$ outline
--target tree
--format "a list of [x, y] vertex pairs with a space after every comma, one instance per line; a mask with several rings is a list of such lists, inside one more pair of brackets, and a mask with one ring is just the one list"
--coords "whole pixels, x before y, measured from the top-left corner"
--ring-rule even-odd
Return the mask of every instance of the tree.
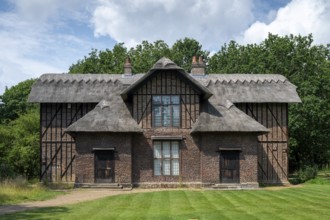
[[210, 52], [205, 50], [202, 50], [202, 45], [197, 41], [193, 39], [189, 38], [185, 38], [182, 40], [177, 40], [174, 44], [171, 49], [171, 53], [170, 58], [179, 66], [183, 68], [186, 72], [190, 72], [191, 68], [192, 57], [195, 56], [202, 56], [205, 63], [209, 60], [208, 59]]
[[69, 68], [69, 72], [74, 74], [77, 73], [95, 73], [93, 74], [100, 73], [123, 73], [123, 65], [124, 61], [127, 56], [127, 49], [125, 48], [123, 43], [119, 43], [114, 46], [113, 50], [106, 49], [105, 51], [98, 51], [97, 49], [93, 49], [86, 58], [86, 55], [82, 60], [78, 60], [76, 64], [72, 64]]
[[4, 94], [0, 97], [4, 103], [0, 108], [0, 179], [4, 177], [12, 177], [18, 174], [31, 178], [36, 177], [38, 173], [39, 141], [39, 109], [38, 105], [32, 103], [28, 103], [27, 100], [32, 85], [35, 81], [33, 78], [19, 83], [11, 88], [5, 90]]
[[192, 57], [195, 55], [202, 56], [205, 62], [207, 62], [209, 53], [208, 51], [202, 49], [202, 45], [196, 40], [189, 38], [184, 38], [183, 40], [179, 40], [170, 48], [164, 41], [160, 40], [150, 43], [148, 41], [144, 41], [136, 46], [129, 49], [125, 48], [123, 43], [116, 44], [112, 50], [99, 51], [95, 49], [92, 49], [88, 56], [74, 64], [69, 69], [69, 73], [116, 73], [120, 74], [123, 73], [123, 66], [125, 58], [129, 56], [132, 63], [134, 73], [144, 73], [148, 71], [156, 61], [163, 57], [167, 57], [173, 60], [178, 65], [185, 69], [185, 70], [190, 73]]
[[38, 176], [39, 166], [39, 113], [38, 108], [29, 110], [26, 114], [20, 116], [16, 119], [5, 125], [0, 125], [0, 179], [7, 177], [13, 177], [17, 175], [22, 175], [28, 178], [34, 178]]
[[27, 101], [28, 96], [31, 90], [31, 86], [35, 81], [34, 79], [30, 79], [19, 83], [16, 85], [8, 89], [6, 88], [5, 92], [4, 93], [0, 98], [4, 104], [0, 106], [0, 124], [6, 123], [17, 118], [20, 114], [23, 114], [32, 109], [33, 109], [37, 108], [35, 104], [29, 103]]

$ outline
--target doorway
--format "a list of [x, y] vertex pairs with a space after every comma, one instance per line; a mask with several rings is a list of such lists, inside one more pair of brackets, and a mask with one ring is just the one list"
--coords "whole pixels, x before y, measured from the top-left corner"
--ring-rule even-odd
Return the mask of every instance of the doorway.
[[228, 150], [230, 151], [220, 151], [220, 182], [223, 183], [239, 183], [239, 151], [232, 151]]
[[106, 150], [98, 150], [100, 151], [95, 151], [95, 182], [100, 183], [114, 183], [114, 170], [115, 166], [114, 159], [114, 151]]

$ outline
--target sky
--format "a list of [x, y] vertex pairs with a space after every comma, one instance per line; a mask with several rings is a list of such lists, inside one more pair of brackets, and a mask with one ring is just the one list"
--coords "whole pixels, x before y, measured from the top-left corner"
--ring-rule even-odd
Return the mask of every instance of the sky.
[[44, 73], [66, 73], [71, 65], [89, 54], [92, 48], [103, 50], [107, 48], [112, 49], [116, 43], [123, 42], [128, 48], [133, 47], [145, 40], [152, 42], [159, 40], [163, 40], [170, 46], [179, 39], [187, 37], [196, 39], [203, 45], [203, 49], [211, 51], [218, 51], [223, 44], [233, 40], [241, 44], [259, 43], [265, 39], [269, 32], [282, 36], [290, 34], [301, 35], [313, 34], [315, 44], [330, 44], [330, 0], [186, 0], [91, 0], [87, 1], [75, 0], [0, 0], [0, 95], [4, 92], [6, 86], [9, 88], [24, 80], [38, 77]]

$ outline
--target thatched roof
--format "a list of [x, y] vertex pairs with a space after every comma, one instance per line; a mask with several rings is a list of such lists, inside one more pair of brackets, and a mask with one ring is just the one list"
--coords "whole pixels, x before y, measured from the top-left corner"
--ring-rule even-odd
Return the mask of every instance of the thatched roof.
[[119, 96], [111, 100], [102, 100], [95, 108], [80, 119], [71, 125], [67, 128], [66, 132], [70, 133], [81, 132], [142, 132], [142, 130], [131, 116], [126, 106]]
[[233, 105], [229, 106], [227, 102], [227, 106], [223, 105], [216, 105], [211, 103], [207, 103], [206, 107], [200, 115], [197, 121], [193, 126], [190, 133], [205, 132], [245, 132], [266, 133], [270, 131], [265, 127], [249, 116], [237, 108]]
[[297, 103], [301, 101], [296, 91], [296, 86], [289, 82], [284, 76], [276, 74], [211, 74], [199, 79], [199, 82], [208, 88], [213, 94], [213, 98], [223, 97], [229, 100], [234, 103], [264, 103], [268, 102], [279, 103]]
[[[147, 74], [135, 74], [129, 77], [118, 74], [44, 74], [36, 81], [32, 88], [29, 98], [29, 102], [46, 103], [97, 103], [111, 95], [109, 94], [118, 95], [127, 92], [127, 88], [132, 88], [132, 84], [137, 82], [141, 78], [145, 79]], [[209, 93], [213, 94], [212, 100], [220, 97], [224, 97], [234, 103], [242, 102], [253, 103], [271, 102], [276, 103], [293, 103], [301, 101], [296, 91], [296, 87], [287, 80], [284, 76], [276, 74], [211, 74], [201, 77], [197, 77], [189, 76], [195, 83], [207, 88]]]
[[181, 78], [186, 81], [190, 83], [199, 93], [203, 99], [208, 99], [212, 94], [207, 88], [202, 85], [192, 77], [188, 74], [180, 67], [177, 66], [174, 62], [167, 58], [163, 57], [155, 63], [148, 73], [144, 75], [130, 86], [123, 91], [121, 95], [124, 100], [126, 100], [131, 93], [140, 85], [145, 81], [149, 79], [157, 70], [176, 70], [177, 72], [177, 77]]

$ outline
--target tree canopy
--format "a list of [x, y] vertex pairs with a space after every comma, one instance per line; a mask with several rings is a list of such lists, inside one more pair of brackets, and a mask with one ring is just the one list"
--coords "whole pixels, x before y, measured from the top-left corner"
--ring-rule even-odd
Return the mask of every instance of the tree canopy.
[[30, 178], [35, 178], [38, 174], [39, 162], [39, 109], [37, 105], [27, 102], [27, 98], [30, 92], [31, 87], [35, 80], [31, 79], [22, 82], [6, 90], [1, 97], [4, 103], [0, 108], [0, 179], [8, 177], [12, 177], [18, 175], [22, 175]]

